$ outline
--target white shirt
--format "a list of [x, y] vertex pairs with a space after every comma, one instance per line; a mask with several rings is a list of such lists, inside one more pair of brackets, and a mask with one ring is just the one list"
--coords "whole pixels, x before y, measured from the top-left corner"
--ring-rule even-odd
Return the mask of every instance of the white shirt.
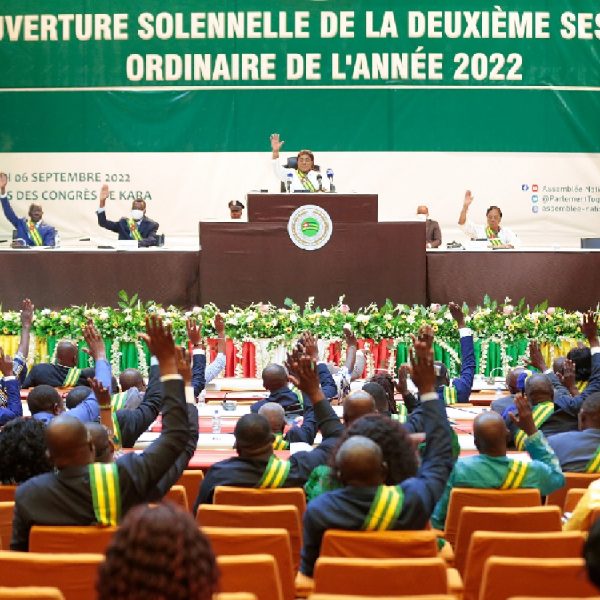
[[[487, 226], [476, 224], [467, 219], [465, 224], [460, 227], [471, 239], [487, 239], [486, 228]], [[510, 245], [514, 247], [519, 247], [520, 243], [515, 233], [507, 227], [501, 227], [497, 236], [503, 244]]]
[[[288, 182], [288, 174], [292, 175], [291, 180], [290, 191], [294, 192], [298, 191], [305, 192], [309, 190], [306, 190], [297, 174], [297, 170], [283, 167], [281, 163], [281, 158], [273, 159], [272, 160], [273, 169], [276, 177], [283, 182]], [[317, 171], [312, 170], [307, 173], [308, 180], [314, 185], [315, 191], [319, 191], [319, 182], [317, 178], [318, 174], [322, 177], [321, 184], [323, 189], [329, 190], [327, 178]]]

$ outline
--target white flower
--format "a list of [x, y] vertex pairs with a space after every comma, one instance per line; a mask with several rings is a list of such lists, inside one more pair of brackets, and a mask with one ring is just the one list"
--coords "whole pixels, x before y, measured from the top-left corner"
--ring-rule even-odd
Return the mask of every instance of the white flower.
[[291, 313], [289, 317], [290, 322], [295, 323], [297, 322], [298, 318], [296, 314], [295, 313]]
[[108, 312], [104, 310], [103, 310], [99, 312], [98, 318], [101, 320], [108, 320], [109, 316]]
[[361, 314], [356, 317], [356, 322], [363, 323], [368, 323], [370, 319], [370, 315]]
[[409, 324], [414, 324], [414, 323], [416, 319], [414, 314], [410, 313], [406, 318], [406, 322]]
[[194, 306], [192, 310], [193, 315], [194, 314], [198, 314], [201, 313], [201, 309], [202, 310], [200, 306]]
[[389, 321], [390, 321], [394, 318], [393, 317], [390, 313], [386, 313], [384, 316], [384, 320]]

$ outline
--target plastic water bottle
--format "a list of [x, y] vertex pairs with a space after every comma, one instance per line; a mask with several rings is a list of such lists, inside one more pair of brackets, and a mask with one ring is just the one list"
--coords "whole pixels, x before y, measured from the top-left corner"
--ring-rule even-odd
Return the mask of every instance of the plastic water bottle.
[[215, 410], [212, 420], [212, 431], [213, 437], [215, 437], [221, 434], [221, 423], [219, 411], [220, 410], [216, 409]]

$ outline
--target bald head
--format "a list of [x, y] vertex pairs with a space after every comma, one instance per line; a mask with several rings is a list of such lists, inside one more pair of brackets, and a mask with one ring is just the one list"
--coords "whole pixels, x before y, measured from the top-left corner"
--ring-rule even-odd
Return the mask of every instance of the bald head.
[[503, 418], [496, 412], [490, 411], [480, 414], [475, 418], [473, 429], [475, 445], [480, 453], [492, 456], [506, 456], [507, 436], [508, 432]]
[[424, 215], [428, 216], [428, 207], [425, 205], [421, 205], [417, 207], [417, 215]]
[[105, 426], [96, 422], [85, 423], [85, 426], [89, 433], [95, 450], [95, 457], [94, 462], [110, 463], [113, 461], [114, 453], [114, 445]]
[[553, 401], [554, 395], [554, 390], [551, 381], [546, 375], [539, 373], [534, 373], [525, 380], [525, 394], [532, 406], [534, 406], [542, 402]]
[[346, 426], [350, 425], [353, 422], [364, 415], [377, 412], [377, 408], [374, 398], [367, 392], [363, 390], [357, 390], [346, 397], [343, 402], [343, 420]]
[[273, 363], [271, 363], [264, 368], [262, 374], [263, 385], [267, 391], [273, 392], [286, 386], [288, 382], [288, 376], [287, 372], [283, 366]]
[[56, 350], [56, 361], [63, 366], [72, 367], [77, 365], [78, 350], [76, 345], [72, 342], [67, 340], [62, 340], [58, 342]]
[[383, 484], [387, 474], [387, 466], [383, 460], [381, 448], [371, 439], [361, 436], [352, 436], [341, 445], [335, 457], [335, 463], [339, 478], [345, 486], [368, 487]]
[[258, 414], [266, 418], [270, 426], [273, 433], [283, 433], [285, 422], [285, 412], [283, 408], [280, 404], [273, 402], [268, 402], [260, 407]]
[[556, 374], [564, 372], [563, 371], [564, 365], [565, 363], [566, 357], [562, 356], [561, 356], [554, 359], [552, 365], [553, 372]]
[[264, 416], [257, 414], [247, 414], [237, 421], [234, 431], [236, 449], [240, 457], [252, 457], [264, 454], [271, 454], [273, 450], [272, 444], [275, 439], [268, 421]]
[[90, 434], [83, 423], [79, 419], [65, 414], [57, 417], [51, 422], [46, 431], [46, 442], [50, 459], [58, 470], [71, 466], [84, 466], [94, 461], [95, 453]]
[[516, 367], [508, 371], [505, 379], [507, 387], [510, 393], [513, 395], [523, 390], [519, 388], [519, 380], [521, 376], [525, 370], [523, 367]]
[[128, 368], [121, 372], [119, 379], [119, 383], [122, 393], [135, 386], [139, 391], [144, 391], [146, 387], [141, 373], [139, 370], [132, 368]]

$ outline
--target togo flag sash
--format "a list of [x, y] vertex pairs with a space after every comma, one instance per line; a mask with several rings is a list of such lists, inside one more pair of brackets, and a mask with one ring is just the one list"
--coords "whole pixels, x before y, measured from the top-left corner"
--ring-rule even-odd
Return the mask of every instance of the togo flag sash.
[[504, 490], [509, 489], [515, 489], [520, 488], [528, 469], [528, 463], [514, 460], [509, 460], [508, 467], [508, 472], [500, 488]]
[[585, 472], [590, 473], [600, 473], [600, 446], [599, 446], [585, 468]]
[[32, 241], [35, 246], [42, 246], [43, 242], [42, 238], [34, 222], [28, 219], [27, 224], [29, 235]]
[[116, 463], [94, 463], [89, 465], [90, 486], [92, 495], [94, 511], [98, 524], [106, 526], [114, 526], [118, 525], [121, 515], [121, 506], [120, 487], [118, 473], [118, 468]]
[[447, 405], [452, 405], [457, 403], [457, 392], [456, 388], [452, 385], [448, 386], [444, 385], [442, 388], [444, 403]]
[[115, 412], [124, 408], [127, 398], [127, 392], [119, 392], [111, 396], [111, 408], [113, 412]]
[[113, 427], [113, 441], [115, 445], [116, 449], [120, 449], [122, 446], [122, 441], [120, 428], [117, 417], [116, 412], [111, 410], [111, 415]]
[[[533, 409], [532, 414], [535, 425], [539, 429], [554, 412], [554, 404], [551, 400], [547, 402], [539, 403]], [[516, 448], [519, 450], [523, 450], [525, 441], [527, 436], [523, 430], [519, 429], [515, 434], [514, 439]]]
[[135, 220], [131, 219], [127, 219], [127, 223], [130, 231], [130, 235], [132, 239], [139, 241], [143, 239], [142, 238]]
[[273, 455], [272, 455], [267, 464], [263, 475], [257, 487], [262, 488], [278, 488], [283, 486], [288, 476], [291, 464], [288, 461], [282, 460]]
[[370, 507], [369, 512], [363, 523], [361, 528], [366, 531], [387, 530], [394, 524], [402, 511], [404, 498], [401, 486], [392, 486], [380, 485]]
[[63, 387], [72, 387], [76, 386], [81, 374], [81, 369], [75, 367], [71, 367], [68, 371], [63, 382]]
[[297, 169], [296, 174], [305, 190], [312, 192], [316, 192], [316, 189], [306, 174], [298, 170]]
[[275, 439], [273, 443], [273, 446], [274, 450], [289, 450], [290, 446], [289, 447], [289, 442], [284, 438], [283, 434], [279, 433], [275, 435]]
[[492, 246], [501, 246], [502, 242], [497, 235], [496, 231], [495, 233], [488, 225], [485, 230], [486, 236], [490, 242]]

